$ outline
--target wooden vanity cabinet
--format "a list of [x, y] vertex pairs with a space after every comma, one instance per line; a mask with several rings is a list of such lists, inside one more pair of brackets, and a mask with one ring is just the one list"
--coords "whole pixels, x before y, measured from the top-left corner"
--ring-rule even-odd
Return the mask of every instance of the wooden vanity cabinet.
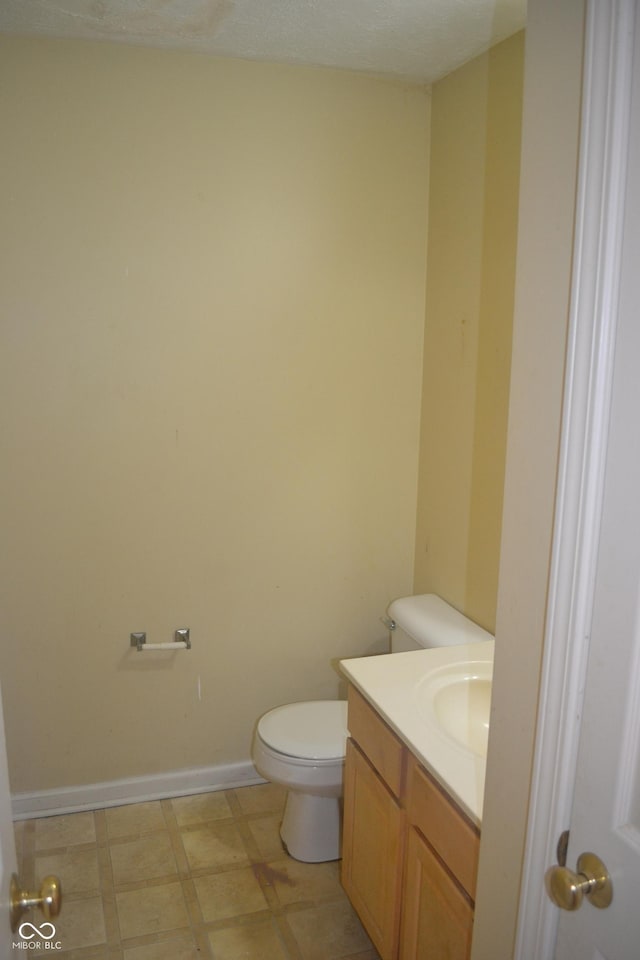
[[405, 827], [404, 813], [400, 801], [404, 785], [406, 756], [403, 744], [354, 688], [350, 688], [348, 709], [350, 738], [347, 742], [344, 788], [342, 883], [382, 960], [396, 960], [398, 947]]
[[457, 807], [356, 689], [350, 686], [348, 722], [350, 738], [346, 744], [342, 884], [383, 960], [469, 960], [479, 841], [479, 831]]

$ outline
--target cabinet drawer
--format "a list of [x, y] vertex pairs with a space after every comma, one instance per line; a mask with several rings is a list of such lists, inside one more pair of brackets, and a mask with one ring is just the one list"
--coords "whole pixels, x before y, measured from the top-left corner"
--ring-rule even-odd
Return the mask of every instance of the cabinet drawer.
[[451, 800], [412, 757], [410, 761], [407, 813], [410, 823], [418, 828], [472, 899], [475, 899], [476, 880], [479, 845], [479, 832], [463, 813], [453, 806]]
[[402, 743], [357, 690], [350, 685], [348, 695], [348, 729], [353, 739], [360, 747], [379, 774], [396, 797], [400, 798], [403, 784], [405, 761], [405, 749]]

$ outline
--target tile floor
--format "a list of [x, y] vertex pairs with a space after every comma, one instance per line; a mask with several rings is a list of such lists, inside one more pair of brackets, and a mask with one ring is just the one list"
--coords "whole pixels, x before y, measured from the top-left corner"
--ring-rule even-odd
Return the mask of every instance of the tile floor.
[[[32, 890], [49, 872], [60, 876], [64, 897], [63, 911], [54, 923], [61, 950], [49, 954], [69, 960], [273, 960], [377, 960], [378, 956], [339, 884], [339, 863], [303, 864], [288, 857], [281, 844], [278, 830], [284, 802], [284, 791], [270, 783], [225, 791], [20, 822], [16, 824], [16, 841], [22, 882]], [[40, 913], [30, 918], [36, 924], [43, 919]]]

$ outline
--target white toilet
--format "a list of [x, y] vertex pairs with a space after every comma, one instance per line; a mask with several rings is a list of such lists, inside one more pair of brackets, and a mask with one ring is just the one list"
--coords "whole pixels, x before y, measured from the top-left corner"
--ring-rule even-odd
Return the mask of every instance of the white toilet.
[[[347, 705], [345, 701], [306, 701], [277, 707], [261, 717], [257, 724], [252, 747], [252, 758], [257, 771], [267, 780], [286, 787], [288, 792], [285, 810], [280, 832], [283, 843], [292, 857], [305, 862], [320, 862], [340, 858], [341, 806], [343, 771], [347, 733]], [[492, 636], [432, 593], [398, 599], [390, 604], [385, 622], [390, 631], [391, 653], [434, 647], [489, 640]]]
[[347, 701], [306, 701], [277, 707], [260, 717], [253, 741], [252, 758], [257, 771], [267, 780], [284, 786], [289, 790], [280, 832], [283, 843], [292, 857], [307, 862], [318, 862], [338, 859], [340, 855], [340, 804], [347, 733]]

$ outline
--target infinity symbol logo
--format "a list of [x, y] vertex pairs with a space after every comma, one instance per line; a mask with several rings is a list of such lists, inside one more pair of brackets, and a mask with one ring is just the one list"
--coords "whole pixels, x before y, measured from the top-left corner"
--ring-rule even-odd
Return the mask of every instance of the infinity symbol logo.
[[[55, 935], [56, 931], [54, 925], [48, 922], [44, 922], [39, 928], [30, 922], [26, 921], [19, 926], [19, 933], [22, 938], [26, 940], [32, 940], [35, 935], [39, 935], [43, 940], [51, 940]], [[25, 929], [29, 929], [34, 932], [29, 934], [25, 933]], [[49, 928], [50, 933], [45, 933], [45, 928]]]

